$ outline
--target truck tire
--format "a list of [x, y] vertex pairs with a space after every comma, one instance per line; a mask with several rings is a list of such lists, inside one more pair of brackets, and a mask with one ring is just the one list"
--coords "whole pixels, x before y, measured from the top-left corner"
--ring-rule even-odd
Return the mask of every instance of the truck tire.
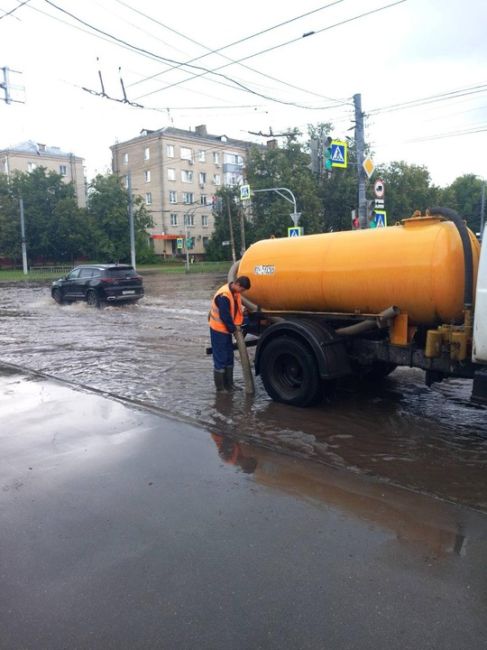
[[262, 351], [260, 366], [260, 372], [263, 384], [270, 397], [276, 401], [291, 405], [304, 407], [312, 405], [319, 401], [322, 395], [321, 381], [316, 361], [311, 351], [302, 341], [286, 336], [280, 336], [270, 341]]

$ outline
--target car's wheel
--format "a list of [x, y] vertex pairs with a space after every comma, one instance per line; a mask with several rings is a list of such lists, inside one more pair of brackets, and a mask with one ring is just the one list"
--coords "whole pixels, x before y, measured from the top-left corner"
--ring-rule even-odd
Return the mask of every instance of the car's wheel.
[[91, 307], [97, 307], [97, 308], [101, 306], [101, 302], [99, 297], [96, 291], [92, 289], [91, 289], [87, 292], [86, 301], [87, 299], [87, 304]]
[[305, 343], [287, 336], [281, 336], [270, 341], [263, 350], [260, 362], [260, 373], [265, 388], [270, 397], [277, 401], [296, 406], [308, 406], [317, 402], [322, 397], [322, 387], [316, 361], [311, 351]]
[[64, 301], [61, 290], [59, 288], [55, 288], [52, 292], [52, 296], [56, 303], [58, 304], [62, 304], [65, 302]]

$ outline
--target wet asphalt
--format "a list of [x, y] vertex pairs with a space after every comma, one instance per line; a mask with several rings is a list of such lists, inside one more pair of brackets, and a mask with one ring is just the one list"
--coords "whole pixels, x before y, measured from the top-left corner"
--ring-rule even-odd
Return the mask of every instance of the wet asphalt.
[[[324, 466], [309, 459], [280, 454], [221, 430], [207, 428], [119, 399], [2, 365], [0, 375], [0, 645], [2, 649], [218, 648], [409, 649], [471, 650], [484, 647], [487, 636], [486, 596], [487, 516], [478, 511], [398, 487], [354, 471]], [[221, 410], [227, 413], [235, 397], [226, 395]]]

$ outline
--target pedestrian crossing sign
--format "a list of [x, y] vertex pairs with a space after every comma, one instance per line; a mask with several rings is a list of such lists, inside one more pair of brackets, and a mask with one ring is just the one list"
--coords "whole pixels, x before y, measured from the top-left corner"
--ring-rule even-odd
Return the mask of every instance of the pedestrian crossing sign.
[[294, 226], [296, 227], [288, 227], [288, 237], [297, 237], [302, 236], [304, 232], [302, 227]]
[[375, 223], [377, 228], [386, 227], [387, 225], [387, 214], [385, 210], [376, 210], [374, 211], [375, 219]]
[[344, 141], [332, 140], [331, 145], [331, 163], [332, 167], [345, 168], [347, 167], [348, 151], [348, 143]]

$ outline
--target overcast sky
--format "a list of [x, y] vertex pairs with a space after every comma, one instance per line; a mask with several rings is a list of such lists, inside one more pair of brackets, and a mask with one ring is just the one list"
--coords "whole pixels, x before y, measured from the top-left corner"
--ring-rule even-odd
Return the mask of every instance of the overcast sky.
[[[29, 139], [68, 150], [85, 159], [88, 178], [111, 167], [110, 145], [137, 136], [142, 129], [156, 129], [169, 125], [186, 130], [205, 123], [210, 133], [259, 142], [266, 140], [248, 132], [280, 133], [290, 128], [331, 121], [335, 138], [353, 135], [352, 95], [360, 92], [366, 117], [366, 140], [372, 145], [376, 165], [401, 160], [427, 166], [435, 183], [444, 186], [463, 173], [474, 173], [487, 179], [487, 0], [311, 0], [270, 2], [247, 0], [243, 3], [193, 0], [162, 2], [136, 0], [0, 0], [0, 64], [23, 73], [11, 75], [11, 83], [25, 86], [25, 93], [13, 91], [13, 98], [25, 99], [25, 104], [0, 102], [0, 149]], [[88, 93], [82, 87], [100, 92], [100, 69], [107, 95], [121, 100], [120, 67], [128, 99], [145, 107], [137, 108]], [[404, 104], [431, 97], [417, 106]], [[389, 8], [358, 17], [391, 4]]]

